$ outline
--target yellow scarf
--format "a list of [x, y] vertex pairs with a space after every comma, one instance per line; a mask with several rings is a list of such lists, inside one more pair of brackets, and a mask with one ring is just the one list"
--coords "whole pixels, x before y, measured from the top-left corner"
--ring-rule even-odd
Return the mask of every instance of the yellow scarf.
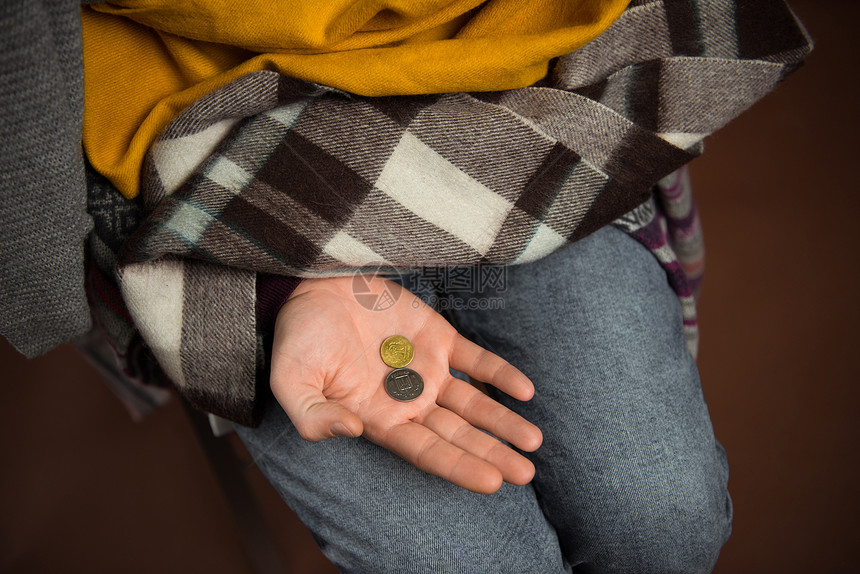
[[574, 51], [600, 34], [623, 12], [630, 0], [333, 0], [301, 0], [281, 3], [274, 0], [246, 0], [242, 2], [179, 0], [126, 0], [83, 7], [85, 94], [83, 145], [93, 166], [112, 181], [127, 198], [137, 196], [143, 158], [156, 137], [180, 111], [204, 95], [252, 71], [269, 70], [367, 96], [406, 95], [450, 92], [507, 90], [529, 86], [546, 75], [550, 59]]

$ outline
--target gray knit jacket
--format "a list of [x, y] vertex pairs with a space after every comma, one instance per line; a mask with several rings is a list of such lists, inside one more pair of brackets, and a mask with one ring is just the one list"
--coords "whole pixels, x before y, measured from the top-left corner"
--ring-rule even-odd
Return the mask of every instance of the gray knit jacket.
[[86, 210], [86, 187], [81, 142], [83, 107], [83, 73], [80, 2], [73, 0], [3, 0], [0, 4], [0, 178], [0, 306], [0, 332], [17, 350], [31, 358], [88, 331], [91, 323], [84, 287], [84, 241], [93, 224]]

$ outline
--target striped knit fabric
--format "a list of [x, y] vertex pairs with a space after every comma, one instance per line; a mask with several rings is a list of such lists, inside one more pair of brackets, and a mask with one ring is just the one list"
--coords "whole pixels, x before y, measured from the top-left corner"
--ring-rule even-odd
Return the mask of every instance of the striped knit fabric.
[[688, 348], [693, 356], [697, 356], [699, 336], [695, 297], [701, 282], [704, 266], [704, 245], [700, 221], [694, 205], [688, 172], [685, 166], [666, 177], [658, 183], [650, 200], [616, 220], [613, 224], [627, 232], [651, 251], [665, 271], [670, 285], [677, 295], [681, 306], [683, 325]]

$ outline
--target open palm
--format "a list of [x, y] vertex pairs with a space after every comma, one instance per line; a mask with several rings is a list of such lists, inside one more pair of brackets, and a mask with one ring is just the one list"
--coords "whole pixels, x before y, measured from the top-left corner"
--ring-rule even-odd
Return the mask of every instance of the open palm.
[[[540, 429], [465, 382], [449, 375], [451, 367], [492, 385], [520, 400], [528, 400], [534, 393], [533, 385], [522, 373], [502, 359], [461, 336], [443, 317], [398, 285], [377, 276], [368, 280], [372, 292], [380, 294], [387, 290], [401, 293], [394, 304], [383, 310], [368, 309], [357, 301], [352, 291], [352, 278], [304, 280], [280, 311], [276, 324], [272, 357], [271, 387], [275, 396], [303, 437], [315, 441], [337, 436], [363, 436], [403, 457], [419, 468], [471, 490], [484, 493], [496, 492], [504, 481], [524, 485], [532, 479], [535, 470], [530, 461], [480, 428], [527, 452], [537, 449], [542, 439]], [[412, 402], [396, 401], [385, 392], [383, 381], [391, 370], [378, 355], [383, 339], [396, 334], [410, 339], [416, 352], [410, 367], [424, 378], [424, 392]]]

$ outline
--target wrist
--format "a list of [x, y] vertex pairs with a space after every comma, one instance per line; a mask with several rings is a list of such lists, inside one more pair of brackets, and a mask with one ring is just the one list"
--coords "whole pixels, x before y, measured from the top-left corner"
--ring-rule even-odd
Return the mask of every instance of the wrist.
[[385, 287], [386, 280], [381, 277], [373, 275], [366, 275], [367, 280], [356, 283], [357, 275], [344, 276], [308, 279], [302, 280], [300, 285], [295, 288], [290, 297], [296, 297], [305, 293], [322, 290], [343, 296], [354, 296], [357, 283], [363, 290], [367, 284], [371, 291], [377, 291], [381, 292]]
[[261, 331], [265, 333], [272, 333], [278, 313], [287, 300], [295, 293], [298, 287], [306, 281], [301, 278], [258, 273], [256, 284], [257, 300], [256, 304], [257, 320]]

